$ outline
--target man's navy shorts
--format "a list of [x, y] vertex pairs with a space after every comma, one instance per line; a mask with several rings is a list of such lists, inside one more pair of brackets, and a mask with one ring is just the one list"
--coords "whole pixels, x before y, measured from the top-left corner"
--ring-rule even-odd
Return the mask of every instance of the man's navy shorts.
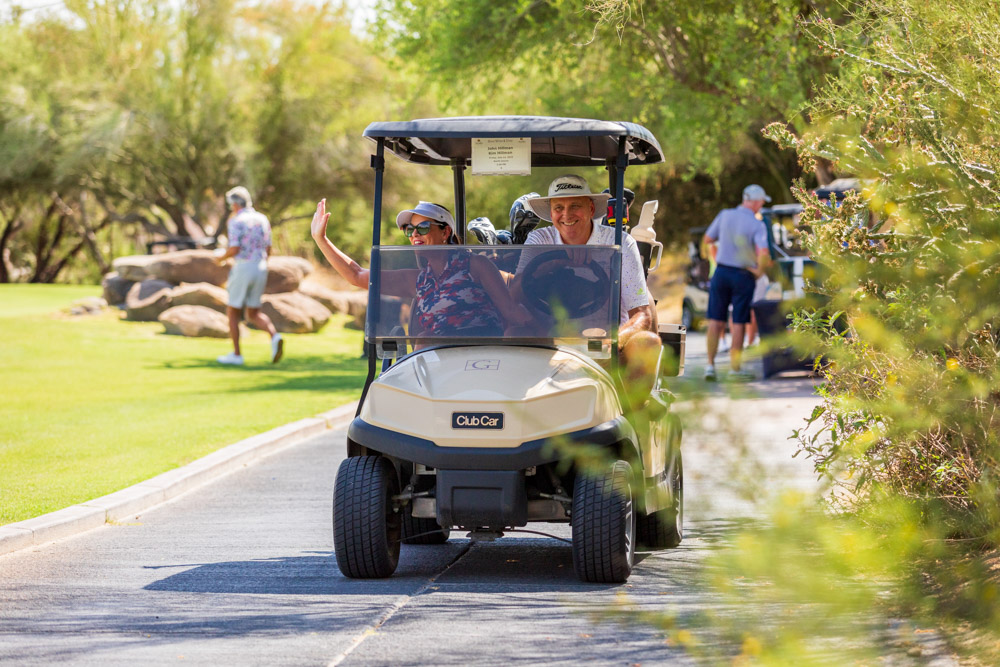
[[718, 264], [710, 282], [709, 300], [707, 318], [724, 322], [728, 320], [728, 311], [731, 303], [733, 307], [732, 314], [732, 320], [734, 324], [746, 323], [750, 322], [750, 312], [756, 281], [752, 273], [746, 269]]

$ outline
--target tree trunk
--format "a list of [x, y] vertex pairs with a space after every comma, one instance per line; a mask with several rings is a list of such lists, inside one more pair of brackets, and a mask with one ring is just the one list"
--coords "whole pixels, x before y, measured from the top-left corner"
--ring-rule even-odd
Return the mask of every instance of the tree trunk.
[[79, 201], [80, 207], [78, 216], [75, 216], [81, 235], [86, 244], [91, 255], [98, 265], [102, 275], [108, 273], [111, 269], [100, 250], [95, 233], [88, 220], [86, 210], [86, 192], [81, 192]]
[[0, 283], [9, 283], [13, 272], [13, 268], [10, 264], [9, 256], [10, 252], [8, 246], [11, 239], [23, 225], [17, 216], [20, 213], [16, 213], [8, 219], [0, 235]]

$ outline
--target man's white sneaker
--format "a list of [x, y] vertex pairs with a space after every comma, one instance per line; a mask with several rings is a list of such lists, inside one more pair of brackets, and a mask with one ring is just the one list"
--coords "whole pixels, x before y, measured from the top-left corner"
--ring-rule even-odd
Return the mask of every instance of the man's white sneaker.
[[714, 367], [706, 367], [704, 374], [704, 380], [712, 382], [716, 381], [717, 377], [716, 376], [716, 372]]
[[228, 365], [244, 365], [244, 360], [242, 356], [234, 353], [230, 353], [218, 357], [217, 360], [218, 363]]
[[272, 357], [272, 363], [276, 363], [281, 359], [283, 352], [283, 339], [280, 333], [276, 333], [271, 339]]

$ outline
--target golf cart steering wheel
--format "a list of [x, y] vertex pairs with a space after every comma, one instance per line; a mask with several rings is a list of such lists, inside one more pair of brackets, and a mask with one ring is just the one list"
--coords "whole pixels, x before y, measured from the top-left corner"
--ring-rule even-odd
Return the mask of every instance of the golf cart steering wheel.
[[531, 260], [522, 273], [522, 288], [526, 306], [547, 315], [554, 316], [560, 308], [569, 319], [577, 319], [598, 311], [608, 301], [610, 280], [608, 273], [600, 263], [592, 259], [582, 264], [574, 264], [567, 250], [551, 250], [543, 253]]

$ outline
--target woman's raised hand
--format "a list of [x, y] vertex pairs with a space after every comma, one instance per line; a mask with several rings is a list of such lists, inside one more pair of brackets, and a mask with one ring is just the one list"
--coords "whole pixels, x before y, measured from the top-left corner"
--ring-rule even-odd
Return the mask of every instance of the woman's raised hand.
[[326, 237], [327, 224], [330, 214], [326, 212], [326, 202], [325, 198], [318, 202], [316, 210], [311, 223], [311, 234], [313, 239], [318, 241]]

